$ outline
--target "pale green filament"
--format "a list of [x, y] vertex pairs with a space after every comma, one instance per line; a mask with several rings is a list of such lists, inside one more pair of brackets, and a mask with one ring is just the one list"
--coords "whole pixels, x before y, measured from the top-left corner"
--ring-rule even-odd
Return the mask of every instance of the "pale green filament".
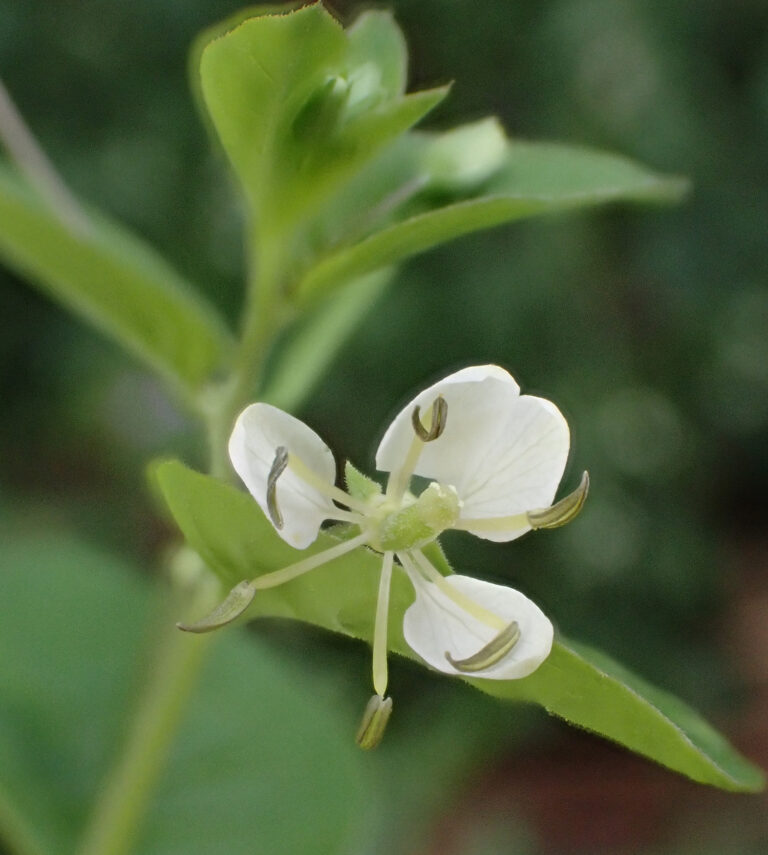
[[583, 507], [587, 497], [589, 488], [589, 474], [585, 471], [577, 489], [567, 496], [548, 508], [532, 510], [524, 513], [509, 516], [473, 519], [469, 518], [461, 519], [452, 527], [459, 530], [483, 532], [505, 532], [529, 527], [534, 530], [556, 528], [566, 524], [576, 517]]
[[513, 531], [520, 528], [526, 528], [530, 526], [527, 513], [520, 514], [503, 517], [498, 517], [470, 519], [461, 518], [454, 524], [453, 528], [458, 530], [469, 531], [487, 532], [491, 533], [496, 532], [500, 532]]
[[270, 588], [280, 585], [353, 550], [367, 541], [367, 534], [362, 534], [299, 562], [277, 571], [260, 576], [248, 581], [243, 581], [233, 588], [223, 602], [201, 620], [191, 624], [177, 624], [178, 628], [188, 632], [201, 633], [209, 632], [231, 623], [246, 610], [253, 600], [257, 590]]
[[367, 542], [369, 536], [365, 533], [307, 558], [285, 568], [254, 578], [251, 583], [256, 590], [265, 589], [278, 586], [347, 553]]
[[367, 513], [367, 507], [364, 502], [356, 499], [334, 485], [325, 481], [319, 476], [298, 457], [292, 452], [288, 452], [288, 468], [309, 486], [335, 501], [363, 514]]
[[468, 614], [481, 622], [499, 632], [507, 627], [507, 622], [493, 612], [485, 608], [449, 584], [446, 580], [419, 549], [409, 553], [397, 554], [408, 567], [408, 563], [430, 582], [436, 585], [442, 593]]
[[386, 691], [388, 679], [387, 648], [387, 637], [390, 587], [394, 554], [388, 551], [384, 555], [380, 580], [374, 629], [373, 652], [373, 683], [376, 693], [383, 697]]
[[[405, 458], [401, 466], [390, 474], [386, 490], [386, 498], [400, 502], [409, 484], [417, 464], [425, 443], [415, 430], [412, 440]], [[427, 424], [421, 423], [425, 435], [430, 435], [435, 415], [436, 400], [430, 407], [426, 417]], [[443, 420], [446, 414], [443, 413]]]

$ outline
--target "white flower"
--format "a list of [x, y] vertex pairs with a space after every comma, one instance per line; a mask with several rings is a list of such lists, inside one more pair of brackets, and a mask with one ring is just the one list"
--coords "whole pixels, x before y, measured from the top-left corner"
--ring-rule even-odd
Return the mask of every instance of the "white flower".
[[[186, 629], [205, 632], [229, 622], [243, 612], [258, 589], [279, 585], [362, 545], [383, 553], [373, 644], [373, 685], [382, 700], [387, 686], [386, 635], [390, 580], [396, 561], [407, 575], [415, 590], [415, 600], [405, 613], [403, 626], [405, 641], [428, 664], [442, 673], [512, 680], [530, 675], [550, 654], [553, 636], [552, 624], [535, 604], [517, 590], [459, 575], [442, 576], [422, 550], [447, 529], [459, 529], [493, 541], [509, 541], [534, 528], [552, 528], [569, 520], [581, 509], [588, 487], [587, 473], [575, 493], [552, 505], [569, 453], [569, 430], [563, 415], [549, 400], [522, 395], [514, 379], [499, 366], [485, 365], [460, 370], [423, 391], [397, 415], [383, 437], [376, 454], [377, 468], [389, 474], [386, 491], [352, 470], [350, 494], [334, 486], [336, 468], [331, 451], [309, 427], [283, 411], [261, 402], [247, 407], [238, 418], [228, 447], [233, 466], [284, 541], [301, 550], [314, 541], [324, 520], [340, 521], [356, 526], [360, 533], [332, 548], [283, 569], [240, 584], [211, 616]], [[409, 489], [413, 475], [429, 479], [429, 484], [417, 497]]]

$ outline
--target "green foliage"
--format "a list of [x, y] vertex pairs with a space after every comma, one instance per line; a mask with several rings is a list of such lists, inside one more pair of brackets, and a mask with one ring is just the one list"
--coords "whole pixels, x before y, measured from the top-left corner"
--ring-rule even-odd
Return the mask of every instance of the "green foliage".
[[[625, 200], [669, 202], [679, 199], [687, 184], [679, 179], [660, 176], [624, 158], [565, 145], [526, 143], [511, 140], [503, 164], [482, 188], [481, 194], [459, 199], [425, 195], [413, 212], [414, 205], [401, 207], [394, 222], [376, 230], [357, 243], [335, 247], [305, 273], [298, 289], [300, 298], [309, 298], [353, 277], [385, 265], [398, 263], [412, 255], [471, 232], [534, 216]], [[421, 158], [408, 151], [411, 173], [398, 176], [405, 186], [427, 173], [425, 163], [436, 141], [423, 134], [416, 140], [422, 149]]]
[[[85, 226], [68, 224], [9, 170], [0, 171], [0, 254], [8, 266], [122, 345], [189, 399], [220, 381], [204, 398], [213, 455], [221, 465], [231, 415], [253, 394], [289, 410], [301, 405], [403, 260], [449, 240], [505, 222], [621, 201], [664, 203], [681, 197], [685, 184], [622, 158], [571, 146], [510, 141], [495, 118], [436, 133], [410, 130], [447, 94], [447, 86], [406, 96], [407, 50], [391, 13], [366, 11], [346, 31], [318, 4], [279, 16], [295, 3], [249, 9], [203, 32], [192, 54], [193, 87], [238, 176], [249, 210], [250, 293], [244, 304], [239, 357], [222, 322], [168, 263], [121, 227], [90, 210]], [[681, 651], [670, 657], [664, 630], [700, 607], [708, 583], [688, 570], [710, 551], [698, 485], [672, 484], [681, 433], [710, 418], [739, 436], [764, 420], [763, 296], [751, 278], [709, 305], [706, 294], [757, 268], [763, 221], [723, 195], [723, 216], [707, 209], [681, 225], [667, 218], [657, 234], [637, 232], [634, 271], [624, 242], [591, 226], [559, 230], [544, 252], [539, 237], [508, 254], [504, 235], [463, 256], [445, 254], [426, 275], [440, 290], [411, 288], [365, 332], [365, 352], [335, 382], [346, 407], [348, 378], [368, 415], [433, 370], [479, 355], [522, 367], [570, 397], [586, 458], [604, 463], [592, 516], [558, 542], [530, 538], [514, 546], [522, 567], [534, 541], [541, 564], [573, 567], [572, 576], [530, 576], [554, 611], [609, 639], [622, 606], [591, 619], [589, 589], [632, 609], [651, 592], [656, 600], [642, 648], [656, 664], [689, 662]], [[123, 741], [152, 685], [181, 679], [177, 662], [196, 657], [196, 642], [170, 625], [182, 614], [164, 615], [165, 629], [145, 639], [152, 596], [135, 570], [67, 539], [4, 538], [0, 635], [5, 675], [0, 688], [0, 837], [18, 855], [50, 855], [71, 850], [89, 821], [104, 821], [104, 783], [124, 766]], [[360, 809], [358, 757], [322, 682], [307, 682], [306, 669], [228, 632], [203, 672], [178, 735], [169, 723], [158, 747], [147, 744], [136, 762], [149, 816], [142, 835], [113, 825], [111, 849], [92, 836], [88, 855], [134, 850], [156, 855], [197, 850], [319, 852], [343, 851]], [[555, 3], [525, 20], [524, 5], [487, 4], [474, 20], [505, 22], [486, 29], [487, 62], [454, 17], [428, 0], [402, 8], [430, 29], [419, 55], [459, 42], [466, 61], [462, 111], [503, 104], [517, 125], [536, 132], [536, 115], [525, 117], [527, 98], [546, 119], [546, 133], [572, 134], [656, 160], [687, 161], [694, 148], [709, 155], [694, 165], [704, 183], [734, 174], [733, 199], [756, 199], [754, 175], [764, 149], [745, 150], [755, 106], [739, 118], [731, 93], [764, 79], [755, 50], [727, 64], [720, 31], [692, 64], [722, 73], [727, 98], [694, 112], [674, 88], [687, 76], [658, 60], [642, 27], [624, 26], [622, 16], [640, 3]], [[99, 151], [68, 132], [61, 162], [90, 198], [134, 184], [132, 220], [159, 223], [180, 256], [207, 255], [221, 220], [236, 216], [226, 200], [213, 205], [200, 151], [190, 155], [181, 94], [143, 39], [95, 39], [92, 10], [70, 9], [73, 31], [48, 43], [34, 1], [16, 6], [0, 38], [10, 77], [34, 67], [34, 56], [15, 56], [24, 19], [45, 65], [32, 83], [45, 140], [74, 114], [103, 131], [108, 112], [66, 63], [91, 63], [115, 100], [133, 85], [146, 114], [118, 108]], [[531, 702], [702, 782], [736, 791], [758, 790], [763, 777], [690, 709], [593, 650], [559, 639], [547, 663], [524, 681], [466, 681], [499, 698]], [[227, 587], [298, 560], [247, 496], [172, 462], [155, 473], [179, 526]], [[382, 823], [382, 852], [397, 848], [392, 828], [408, 812], [422, 821], [425, 801], [444, 799], [442, 775], [471, 763], [489, 732], [476, 724], [482, 707], [475, 692], [461, 714], [434, 717], [429, 694], [408, 735], [395, 745], [388, 786], [402, 804]], [[370, 641], [380, 559], [361, 549], [284, 586], [259, 592], [248, 615], [292, 618]], [[413, 596], [403, 574], [395, 570], [389, 631], [392, 650], [414, 659], [402, 636], [401, 619]], [[691, 306], [708, 325], [718, 319], [717, 351], [708, 364], [690, 338]], [[21, 372], [33, 417], [60, 428], [72, 407], [57, 410]], [[178, 21], [196, 26], [191, 2], [146, 32], [163, 33], [163, 59]], [[529, 84], [544, 52], [552, 79], [549, 100]], [[45, 338], [20, 302], [20, 342]], [[727, 138], [702, 122], [728, 103]], [[688, 17], [666, 34], [670, 45], [692, 40]], [[339, 526], [323, 535], [302, 557], [347, 537]], [[666, 375], [669, 395], [634, 389], [639, 377], [654, 385]], [[573, 54], [572, 81], [554, 84], [563, 58]], [[457, 564], [486, 569], [482, 544]], [[62, 67], [61, 88], [38, 86], [52, 66]], [[123, 170], [126, 144], [141, 180], [127, 182]], [[655, 290], [664, 279], [674, 284], [674, 311]], [[452, 572], [437, 543], [427, 549], [443, 574]], [[346, 477], [359, 494], [372, 484], [350, 468]], [[78, 423], [99, 424], [90, 396]], [[149, 711], [163, 723], [181, 701]], [[141, 63], [119, 52], [134, 42], [142, 47]], [[518, 704], [495, 733], [507, 740]], [[701, 685], [718, 685], [700, 658]], [[515, 80], [515, 99], [491, 88]], [[175, 742], [170, 764], [158, 782], [166, 749]], [[640, 581], [632, 564], [632, 546], [644, 565]], [[572, 35], [591, 30], [603, 34], [594, 43]], [[462, 304], [468, 314], [460, 326], [451, 307]], [[352, 434], [357, 427], [351, 414], [339, 429]], [[654, 325], [665, 316], [667, 342]], [[692, 416], [678, 417], [671, 396]], [[139, 155], [129, 146], [141, 127]]]
[[[134, 568], [67, 537], [4, 536], [0, 557], [0, 598], [14, 607], [5, 610], [0, 629], [4, 676], [0, 684], [0, 825], [4, 840], [20, 855], [55, 855], [74, 852], [135, 707], [136, 694], [162, 665], [146, 646], [158, 633], [169, 638], [173, 656], [184, 656], [198, 641], [175, 630], [169, 602], [158, 611], [158, 597], [168, 600], [168, 589], [152, 591]], [[358, 750], [338, 724], [332, 705], [304, 674], [284, 659], [234, 633], [209, 652], [200, 680], [187, 703], [177, 744], [161, 777], [144, 828], [129, 830], [135, 850], [150, 855], [189, 852], [253, 853], [255, 844], [270, 855], [341, 852], [355, 833], [363, 810]], [[154, 625], [162, 617], [164, 629]]]
[[65, 223], [19, 180], [4, 169], [0, 173], [0, 252], [7, 263], [70, 309], [113, 338], [171, 382], [191, 394], [225, 364], [232, 344], [219, 318], [160, 256], [125, 230], [96, 215], [79, 230]]
[[401, 93], [405, 56], [389, 15], [370, 17], [348, 35], [319, 3], [285, 15], [247, 19], [221, 38], [212, 40], [202, 52], [200, 70], [202, 93], [214, 126], [252, 205], [261, 229], [278, 231], [295, 221], [385, 145], [420, 119], [444, 97], [443, 89], [408, 96]]
[[[550, 656], [534, 674], [522, 680], [507, 681], [467, 679], [469, 683], [497, 698], [535, 702], [568, 722], [601, 734], [700, 782], [736, 791], [756, 791], [763, 787], [763, 776], [685, 704], [629, 673], [603, 655], [559, 639]], [[192, 471], [175, 461], [158, 464], [153, 473], [183, 534], [227, 587], [288, 565], [303, 557], [328, 548], [344, 536], [343, 529], [322, 533], [309, 549], [299, 553], [282, 541], [251, 498], [218, 481]], [[247, 614], [252, 617], [265, 616], [289, 617], [371, 642], [381, 560], [373, 552], [360, 549], [279, 587], [258, 592]], [[402, 615], [414, 597], [403, 572], [393, 576], [389, 622], [389, 649], [410, 658], [416, 658], [402, 637]]]
[[442, 134], [418, 134], [408, 130], [447, 94], [446, 87], [404, 96], [407, 60], [401, 35], [390, 15], [370, 11], [344, 32], [319, 3], [282, 16], [261, 16], [232, 22], [234, 29], [210, 31], [207, 47], [199, 46], [201, 92], [209, 115], [249, 201], [253, 220], [251, 240], [262, 260], [275, 250], [264, 244], [282, 244], [283, 281], [277, 284], [292, 298], [303, 304], [369, 273], [464, 234], [530, 216], [620, 200], [669, 201], [679, 197], [684, 185], [679, 180], [660, 177], [624, 159], [574, 148], [505, 141], [503, 131], [490, 120]]

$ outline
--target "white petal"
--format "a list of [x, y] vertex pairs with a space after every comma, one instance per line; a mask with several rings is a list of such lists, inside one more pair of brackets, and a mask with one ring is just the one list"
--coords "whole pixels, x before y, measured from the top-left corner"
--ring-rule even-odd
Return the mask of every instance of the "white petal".
[[479, 651], [497, 635], [498, 631], [469, 614], [457, 605], [433, 583], [413, 574], [409, 574], [416, 590], [416, 599], [404, 615], [403, 631], [406, 642], [428, 664], [437, 670], [450, 675], [475, 676], [490, 679], [515, 679], [527, 676], [537, 669], [550, 653], [553, 640], [553, 628], [551, 622], [535, 604], [521, 593], [510, 588], [459, 575], [447, 576], [446, 582], [484, 608], [495, 613], [506, 623], [517, 622], [520, 629], [520, 639], [507, 655], [491, 667], [471, 675], [464, 674], [452, 666], [445, 656], [447, 651], [456, 660], [470, 657]]
[[[335, 480], [336, 468], [332, 453], [319, 436], [302, 422], [284, 411], [264, 403], [257, 403], [247, 407], [237, 419], [229, 444], [229, 452], [233, 467], [267, 516], [267, 481], [278, 447], [282, 446], [295, 455], [324, 482], [332, 486]], [[285, 541], [302, 550], [316, 539], [321, 524], [336, 508], [328, 497], [301, 479], [288, 467], [278, 479], [276, 490], [277, 503], [283, 519], [283, 527], [277, 531]]]
[[[428, 409], [438, 396], [442, 396], [448, 404], [448, 417], [444, 433], [440, 438], [441, 444], [459, 441], [465, 444], [470, 441], [473, 427], [494, 421], [498, 403], [517, 398], [519, 394], [519, 387], [509, 373], [494, 364], [466, 368], [452, 374], [423, 391], [404, 407], [389, 426], [379, 445], [376, 455], [376, 467], [382, 471], [395, 471], [406, 456], [413, 437], [412, 414], [416, 406], [420, 406], [422, 419], [426, 417]], [[431, 449], [425, 446], [420, 463], [419, 475], [424, 466], [424, 462], [434, 457], [434, 442]], [[438, 459], [445, 455], [438, 454]]]
[[[413, 435], [411, 417], [415, 406], [421, 406], [422, 417], [439, 394], [444, 398], [448, 406], [445, 430], [440, 437], [424, 446], [414, 473], [455, 487], [463, 504], [461, 519], [506, 517], [549, 506], [552, 502], [568, 457], [569, 433], [566, 421], [555, 405], [542, 398], [519, 395], [519, 387], [509, 374], [496, 365], [471, 367], [451, 375], [423, 392], [398, 414], [381, 441], [376, 457], [377, 467], [385, 471], [395, 471], [405, 457]], [[503, 531], [473, 531], [477, 536], [496, 541], [510, 540], [528, 531], [530, 526], [517, 524]]]

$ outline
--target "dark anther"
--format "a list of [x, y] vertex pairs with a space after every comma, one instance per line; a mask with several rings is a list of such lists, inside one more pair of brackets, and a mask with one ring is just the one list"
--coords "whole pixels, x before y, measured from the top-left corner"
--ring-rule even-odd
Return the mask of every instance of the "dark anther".
[[413, 428], [418, 437], [424, 442], [431, 442], [441, 436], [445, 428], [447, 417], [448, 407], [447, 403], [443, 397], [439, 396], [432, 405], [431, 412], [431, 421], [429, 429], [425, 428], [420, 417], [420, 405], [415, 407], [412, 414], [412, 422]]
[[285, 447], [281, 446], [276, 449], [274, 461], [270, 470], [267, 481], [267, 493], [266, 497], [269, 516], [275, 527], [280, 530], [283, 526], [283, 519], [277, 503], [276, 491], [277, 481], [288, 465], [288, 452]]

